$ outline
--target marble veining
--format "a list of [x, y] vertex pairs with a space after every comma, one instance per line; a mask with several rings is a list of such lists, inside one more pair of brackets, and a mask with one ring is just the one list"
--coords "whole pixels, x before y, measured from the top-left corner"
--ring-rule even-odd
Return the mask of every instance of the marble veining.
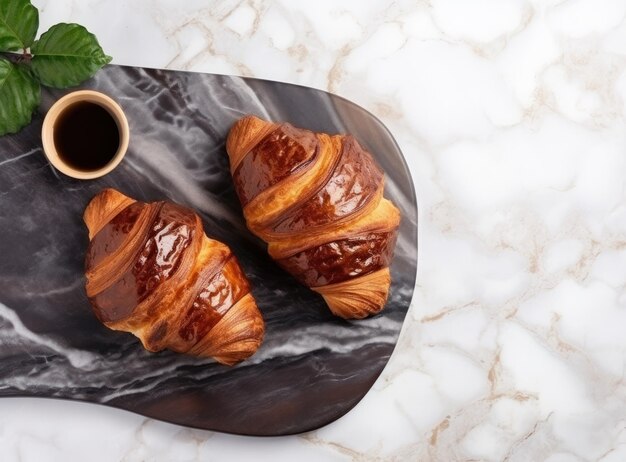
[[[107, 67], [86, 85], [115, 97], [126, 112], [131, 130], [130, 149], [123, 163], [112, 173], [96, 181], [77, 181], [57, 173], [48, 166], [38, 147], [41, 113], [23, 132], [0, 139], [0, 224], [6, 233], [0, 248], [6, 262], [0, 274], [0, 396], [49, 396], [110, 404], [164, 420], [213, 430], [262, 435], [300, 432], [323, 425], [346, 412], [361, 399], [386, 364], [396, 341], [413, 292], [416, 260], [416, 205], [411, 181], [399, 150], [384, 126], [360, 107], [321, 91], [254, 79], [114, 66]], [[403, 209], [404, 218], [392, 270], [393, 286], [384, 314], [357, 323], [332, 317], [321, 299], [278, 268], [265, 253], [264, 244], [247, 231], [231, 180], [224, 144], [230, 125], [247, 112], [331, 133], [349, 131], [367, 145], [387, 168], [392, 199]], [[169, 199], [198, 211], [210, 236], [228, 244], [240, 260], [267, 324], [264, 343], [252, 358], [231, 369], [211, 361], [167, 352], [149, 354], [132, 335], [107, 330], [95, 320], [84, 291], [83, 262], [87, 240], [81, 213], [89, 200], [103, 187], [113, 187], [142, 201]], [[62, 93], [54, 90], [44, 94], [44, 105], [51, 105]], [[302, 104], [311, 108], [305, 115], [297, 110]]]
[[626, 2], [619, 0], [317, 0], [312, 2], [283, 0], [133, 0], [33, 0], [42, 10], [42, 29], [60, 21], [77, 21], [93, 29], [116, 64], [200, 71], [279, 80], [328, 90], [350, 99], [374, 113], [391, 129], [408, 163], [419, 198], [420, 214], [419, 268], [415, 294], [394, 353], [373, 387], [355, 408], [329, 426], [298, 436], [262, 439], [185, 429], [107, 407], [38, 399], [0, 399], [0, 447], [6, 460], [155, 461], [257, 460], [274, 462], [311, 461], [476, 461], [621, 462], [626, 460], [626, 338], [624, 334], [626, 298]]

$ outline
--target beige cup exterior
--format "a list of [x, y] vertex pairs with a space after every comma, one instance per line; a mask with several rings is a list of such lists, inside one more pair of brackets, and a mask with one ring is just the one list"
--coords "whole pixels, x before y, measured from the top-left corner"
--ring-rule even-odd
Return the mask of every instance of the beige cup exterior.
[[[56, 102], [47, 113], [44, 120], [42, 130], [42, 141], [44, 152], [49, 162], [57, 169], [68, 176], [79, 179], [94, 179], [105, 175], [113, 170], [122, 160], [127, 150], [129, 142], [129, 127], [127, 119], [122, 109], [113, 99], [102, 93], [90, 90], [81, 90], [67, 94]], [[54, 143], [54, 127], [56, 121], [66, 108], [77, 102], [90, 102], [95, 103], [106, 109], [116, 122], [119, 133], [120, 141], [118, 150], [109, 163], [99, 169], [86, 171], [73, 168], [63, 161], [59, 156]]]

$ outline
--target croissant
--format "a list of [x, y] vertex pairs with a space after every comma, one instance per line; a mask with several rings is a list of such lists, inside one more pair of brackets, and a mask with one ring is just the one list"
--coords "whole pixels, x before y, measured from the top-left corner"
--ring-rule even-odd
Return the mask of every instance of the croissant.
[[85, 260], [86, 292], [97, 318], [109, 328], [134, 333], [147, 350], [154, 352], [166, 349], [198, 356], [211, 357], [220, 363], [231, 365], [249, 357], [259, 348], [264, 334], [264, 323], [237, 259], [226, 245], [208, 238], [204, 233], [201, 220], [192, 210], [170, 202], [138, 202], [112, 189], [105, 189], [93, 198], [84, 212], [84, 220], [88, 228], [90, 241]]
[[237, 121], [230, 130], [226, 145], [235, 189], [239, 197], [248, 228], [268, 243], [268, 252], [280, 265], [302, 283], [322, 295], [332, 312], [342, 318], [362, 318], [380, 312], [386, 303], [391, 280], [389, 266], [394, 250], [400, 218], [399, 210], [384, 196], [384, 174], [368, 152], [350, 135], [330, 135], [297, 128], [287, 123], [273, 123], [248, 115]]

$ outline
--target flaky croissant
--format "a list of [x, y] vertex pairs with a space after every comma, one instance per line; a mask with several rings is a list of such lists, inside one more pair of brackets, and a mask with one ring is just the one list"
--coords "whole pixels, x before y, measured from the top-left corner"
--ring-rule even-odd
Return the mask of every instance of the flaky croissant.
[[369, 153], [350, 135], [329, 135], [296, 128], [286, 123], [271, 123], [252, 116], [246, 116], [236, 122], [230, 131], [226, 146], [230, 161], [230, 169], [249, 229], [268, 243], [268, 252], [281, 266], [303, 283], [322, 295], [333, 313], [344, 318], [362, 318], [379, 312], [385, 305], [390, 285], [389, 265], [394, 250], [400, 218], [399, 210], [388, 200], [383, 197], [384, 175]]
[[84, 212], [84, 220], [89, 230], [90, 241], [85, 262], [87, 295], [98, 319], [111, 329], [130, 332], [139, 338], [146, 349], [154, 352], [166, 349], [198, 356], [212, 357], [220, 363], [231, 365], [249, 357], [259, 348], [264, 334], [264, 322], [251, 294], [248, 282], [235, 257], [227, 246], [204, 235], [201, 219], [192, 210], [170, 202], [138, 202], [112, 189], [105, 189], [92, 199]]

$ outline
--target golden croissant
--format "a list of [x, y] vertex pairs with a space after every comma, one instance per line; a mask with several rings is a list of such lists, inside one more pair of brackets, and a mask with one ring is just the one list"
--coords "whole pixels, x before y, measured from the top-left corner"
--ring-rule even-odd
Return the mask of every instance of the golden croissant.
[[280, 265], [300, 281], [322, 295], [333, 313], [344, 318], [362, 318], [382, 311], [386, 302], [391, 281], [389, 267], [394, 250], [400, 218], [399, 210], [384, 196], [384, 174], [368, 152], [350, 135], [330, 135], [297, 128], [285, 123], [271, 123], [249, 115], [237, 121], [231, 129], [226, 144], [234, 185], [242, 206], [248, 229], [268, 243], [268, 252]]
[[169, 202], [138, 202], [112, 189], [105, 189], [92, 199], [84, 212], [84, 220], [88, 228], [90, 241], [85, 262], [87, 295], [98, 319], [111, 329], [130, 332], [139, 338], [146, 349], [154, 352], [166, 349], [198, 356], [211, 357], [223, 364], [231, 365], [249, 357], [259, 348], [264, 334], [264, 323], [238, 261], [227, 246], [205, 236], [200, 218], [191, 209]]

